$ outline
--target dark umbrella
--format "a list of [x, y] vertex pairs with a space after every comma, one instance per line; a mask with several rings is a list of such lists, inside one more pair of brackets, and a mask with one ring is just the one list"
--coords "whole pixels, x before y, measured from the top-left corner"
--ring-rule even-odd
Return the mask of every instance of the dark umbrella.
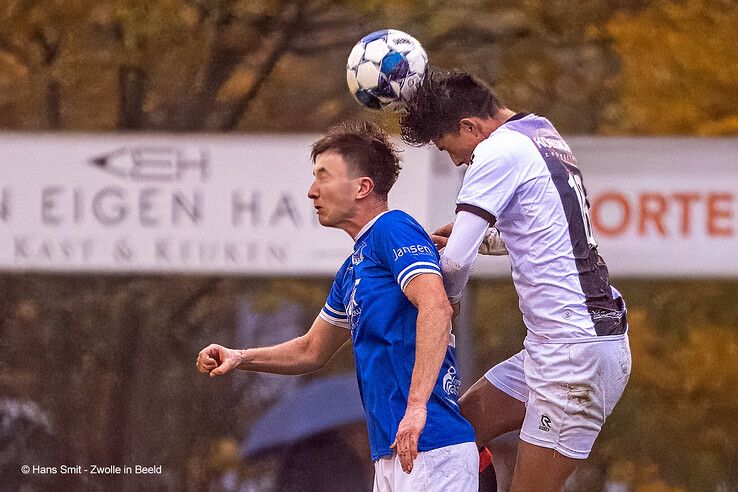
[[249, 457], [259, 454], [276, 447], [282, 447], [337, 427], [364, 420], [365, 416], [359, 393], [355, 375], [351, 374], [330, 376], [310, 382], [286, 396], [261, 417], [252, 427], [250, 433], [241, 450], [243, 456]]

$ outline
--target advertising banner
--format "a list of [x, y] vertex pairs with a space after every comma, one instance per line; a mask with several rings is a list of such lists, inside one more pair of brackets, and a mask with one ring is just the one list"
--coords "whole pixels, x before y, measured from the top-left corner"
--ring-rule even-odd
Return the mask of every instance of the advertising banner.
[[[353, 242], [345, 232], [320, 226], [307, 190], [312, 181], [311, 137], [133, 136], [90, 136], [0, 135], [0, 268], [13, 271], [36, 270], [75, 272], [162, 272], [287, 275], [333, 274], [350, 253]], [[413, 199], [426, 193], [429, 176], [429, 150], [409, 148], [403, 152], [408, 162], [402, 179], [390, 195], [394, 205], [426, 220], [426, 201]]]
[[[309, 152], [314, 136], [98, 135], [46, 135], [0, 134], [0, 268], [9, 271], [114, 272], [180, 272], [185, 273], [296, 276], [314, 274], [332, 275], [351, 251], [352, 241], [343, 231], [321, 227], [307, 192], [313, 177]], [[733, 255], [738, 243], [738, 139], [669, 139], [569, 137], [584, 176], [595, 239], [614, 276], [738, 276], [738, 264]], [[429, 231], [453, 219], [454, 202], [464, 171], [453, 167], [447, 156], [431, 147], [403, 149], [403, 171], [390, 196], [390, 206], [410, 212]], [[511, 268], [505, 257], [480, 258], [473, 274], [477, 276], [508, 276]]]

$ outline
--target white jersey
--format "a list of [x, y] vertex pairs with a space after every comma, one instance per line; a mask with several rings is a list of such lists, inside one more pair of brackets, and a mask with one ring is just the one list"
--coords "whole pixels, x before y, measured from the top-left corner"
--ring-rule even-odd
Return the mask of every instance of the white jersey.
[[524, 321], [528, 329], [527, 340], [535, 342], [573, 342], [602, 337], [623, 336], [626, 330], [625, 314], [622, 300], [609, 284], [607, 267], [598, 253], [588, 213], [588, 206], [580, 172], [569, 147], [548, 120], [539, 116], [517, 114], [476, 147], [457, 199], [457, 211], [467, 211], [484, 218], [499, 230], [509, 251], [513, 279], [519, 298]]

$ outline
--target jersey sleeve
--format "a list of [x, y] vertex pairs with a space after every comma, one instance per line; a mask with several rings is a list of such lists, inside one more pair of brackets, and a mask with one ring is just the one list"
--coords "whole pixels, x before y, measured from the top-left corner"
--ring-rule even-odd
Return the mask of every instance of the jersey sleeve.
[[502, 210], [507, 206], [519, 185], [520, 167], [514, 153], [507, 150], [508, 142], [494, 142], [486, 142], [476, 150], [473, 163], [466, 172], [461, 189], [458, 196], [456, 212], [466, 211], [477, 215], [493, 225]]
[[420, 274], [427, 273], [441, 276], [438, 253], [431, 239], [421, 226], [408, 218], [407, 220], [399, 220], [384, 226], [380, 237], [381, 249], [385, 260], [397, 283], [403, 291], [411, 280]]
[[347, 264], [345, 264], [337, 273], [330, 291], [325, 303], [319, 314], [320, 317], [329, 323], [339, 327], [348, 329], [350, 328], [342, 294], [343, 290], [343, 278]]

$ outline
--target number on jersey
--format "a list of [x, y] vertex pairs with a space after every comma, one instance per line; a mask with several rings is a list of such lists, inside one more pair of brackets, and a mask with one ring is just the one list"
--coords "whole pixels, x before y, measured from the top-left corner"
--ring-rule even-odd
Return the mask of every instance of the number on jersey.
[[577, 196], [581, 211], [586, 237], [587, 235], [587, 241], [590, 247], [598, 247], [594, 237], [592, 226], [583, 185], [581, 177], [570, 172], [569, 175], [568, 183], [574, 190]]

